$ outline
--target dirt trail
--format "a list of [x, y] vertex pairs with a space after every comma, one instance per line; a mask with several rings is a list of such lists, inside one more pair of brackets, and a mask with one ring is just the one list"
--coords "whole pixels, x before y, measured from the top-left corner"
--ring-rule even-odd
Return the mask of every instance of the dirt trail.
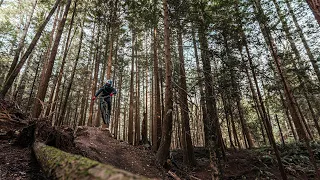
[[98, 161], [104, 163], [112, 165], [116, 167], [133, 173], [139, 175], [141, 175], [152, 178], [161, 178], [165, 176], [162, 170], [155, 162], [155, 156], [149, 150], [145, 150], [143, 146], [134, 147], [124, 142], [121, 142], [112, 138], [109, 131], [103, 131], [98, 128], [88, 127], [79, 127], [76, 132], [76, 137], [74, 141], [76, 148], [81, 150], [81, 154], [83, 154], [87, 157]]
[[[26, 116], [11, 102], [5, 101], [0, 98], [0, 180], [5, 179], [46, 179], [30, 148], [35, 133], [37, 139], [51, 146], [54, 146], [70, 153], [79, 154], [98, 161], [133, 173], [151, 178], [164, 179], [171, 179], [163, 168], [156, 164], [155, 156], [150, 150], [146, 150], [143, 146], [132, 146], [125, 142], [121, 142], [113, 138], [109, 132], [93, 127], [78, 127], [75, 131], [67, 127], [53, 127], [44, 120], [38, 120], [37, 123], [33, 122]], [[281, 179], [278, 168], [277, 163], [272, 150], [268, 147], [262, 147], [257, 149], [236, 151], [229, 149], [227, 151], [227, 161], [222, 163], [223, 179]], [[289, 179], [315, 179], [313, 167], [309, 160], [307, 151], [303, 144], [297, 143], [279, 148], [283, 162]], [[181, 150], [171, 150], [172, 165], [170, 170], [183, 179], [211, 179], [211, 174], [210, 163], [207, 150], [201, 146], [194, 149], [195, 155], [198, 165], [192, 168], [185, 167]], [[320, 143], [313, 142], [312, 147], [318, 163], [320, 162]]]
[[44, 175], [32, 152], [30, 145], [32, 141], [29, 134], [23, 128], [29, 127], [30, 123], [29, 119], [12, 103], [4, 100], [0, 98], [0, 180], [16, 180], [31, 179], [35, 180], [40, 179], [47, 179]]

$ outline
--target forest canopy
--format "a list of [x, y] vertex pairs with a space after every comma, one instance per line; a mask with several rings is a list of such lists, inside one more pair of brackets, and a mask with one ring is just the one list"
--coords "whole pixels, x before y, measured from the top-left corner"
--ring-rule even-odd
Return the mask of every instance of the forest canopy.
[[[171, 149], [183, 149], [183, 162], [192, 166], [196, 164], [193, 147], [204, 147], [214, 154], [211, 159], [214, 166], [219, 167], [220, 159], [226, 159], [226, 149], [249, 149], [269, 146], [273, 148], [283, 179], [286, 175], [280, 159], [279, 146], [298, 142], [305, 143], [312, 164], [317, 168], [313, 153], [310, 148], [310, 142], [320, 140], [320, 68], [320, 13], [318, 0], [191, 0], [137, 0], [133, 1], [113, 0], [52, 0], [48, 1], [36, 0], [0, 0], [0, 96], [16, 102], [19, 108], [34, 118], [46, 118], [55, 126], [69, 126], [75, 128], [79, 126], [103, 127], [99, 104], [92, 99], [97, 91], [110, 79], [117, 93], [112, 99], [112, 103], [110, 131], [116, 139], [127, 141], [130, 145], [150, 144], [160, 164], [164, 165]], [[212, 172], [214, 178], [220, 175], [218, 168]]]

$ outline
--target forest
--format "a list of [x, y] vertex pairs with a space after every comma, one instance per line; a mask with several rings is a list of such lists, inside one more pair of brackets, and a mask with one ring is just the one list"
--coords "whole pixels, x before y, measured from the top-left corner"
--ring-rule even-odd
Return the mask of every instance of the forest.
[[[320, 0], [96, 0], [0, 0], [0, 161], [5, 163], [0, 165], [0, 179], [182, 179], [320, 179], [320, 39]], [[97, 91], [107, 86], [115, 89], [114, 93], [107, 97], [110, 102], [111, 112], [106, 112], [111, 124], [105, 122], [104, 97], [96, 95]]]

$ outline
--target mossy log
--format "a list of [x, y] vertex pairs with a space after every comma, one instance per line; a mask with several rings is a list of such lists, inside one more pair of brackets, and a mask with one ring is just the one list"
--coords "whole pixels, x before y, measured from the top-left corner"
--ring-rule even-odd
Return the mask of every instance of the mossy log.
[[42, 144], [44, 143], [35, 142], [33, 146], [34, 151], [37, 159], [39, 163], [48, 177], [52, 177], [55, 179], [95, 179], [122, 180], [147, 179], [147, 178], [135, 175], [126, 171], [117, 169], [109, 165], [106, 165], [78, 155], [70, 154], [53, 147]]

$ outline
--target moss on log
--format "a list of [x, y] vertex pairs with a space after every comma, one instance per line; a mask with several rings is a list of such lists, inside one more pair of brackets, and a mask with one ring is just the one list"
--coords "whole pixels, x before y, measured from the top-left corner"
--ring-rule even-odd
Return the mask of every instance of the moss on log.
[[78, 155], [70, 154], [53, 147], [42, 144], [44, 143], [35, 142], [33, 148], [37, 159], [39, 163], [42, 167], [45, 172], [49, 177], [53, 177], [55, 179], [95, 179], [122, 180], [147, 179], [147, 178], [135, 175], [126, 171], [117, 169], [109, 165], [102, 164], [98, 162]]

